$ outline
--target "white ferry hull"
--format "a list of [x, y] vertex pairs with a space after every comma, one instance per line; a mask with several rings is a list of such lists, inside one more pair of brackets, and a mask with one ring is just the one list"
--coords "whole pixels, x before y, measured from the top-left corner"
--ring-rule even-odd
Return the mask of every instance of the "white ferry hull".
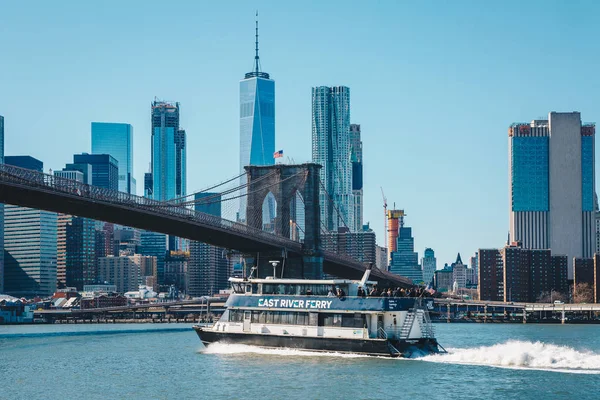
[[324, 352], [335, 352], [363, 354], [377, 356], [402, 357], [412, 357], [440, 352], [436, 339], [430, 338], [424, 338], [412, 340], [380, 339], [365, 339], [331, 338], [303, 336], [227, 332], [215, 331], [209, 328], [193, 326], [203, 344], [208, 345], [217, 342], [221, 343], [240, 344], [271, 348], [288, 348]]

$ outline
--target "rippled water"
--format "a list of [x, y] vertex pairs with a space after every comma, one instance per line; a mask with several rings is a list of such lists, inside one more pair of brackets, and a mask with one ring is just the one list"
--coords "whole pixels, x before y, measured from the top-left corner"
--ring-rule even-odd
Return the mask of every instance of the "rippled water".
[[189, 324], [153, 325], [115, 325], [0, 326], [0, 399], [58, 399], [67, 398], [102, 399], [397, 399], [600, 399], [600, 327], [594, 326], [462, 324], [436, 325], [438, 339], [451, 353], [408, 360], [347, 354], [317, 353], [283, 349], [277, 350], [238, 345], [214, 345], [204, 348]]

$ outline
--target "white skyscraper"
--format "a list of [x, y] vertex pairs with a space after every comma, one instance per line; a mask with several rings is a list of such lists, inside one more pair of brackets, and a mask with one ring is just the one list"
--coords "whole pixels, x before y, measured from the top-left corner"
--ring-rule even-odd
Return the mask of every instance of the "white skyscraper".
[[551, 249], [553, 254], [567, 255], [569, 262], [568, 277], [573, 279], [573, 268], [572, 261], [574, 257], [591, 257], [595, 249], [594, 181], [595, 124], [582, 124], [579, 112], [564, 113], [550, 112], [548, 120], [534, 120], [530, 124], [522, 123], [513, 124], [509, 129], [509, 163], [510, 241], [521, 241], [523, 249]]

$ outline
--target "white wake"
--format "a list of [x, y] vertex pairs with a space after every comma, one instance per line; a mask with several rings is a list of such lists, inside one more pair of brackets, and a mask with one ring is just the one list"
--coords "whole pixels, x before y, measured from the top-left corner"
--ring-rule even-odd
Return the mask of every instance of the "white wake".
[[600, 354], [587, 351], [579, 351], [569, 347], [539, 342], [517, 341], [509, 341], [504, 343], [476, 348], [458, 349], [449, 349], [449, 354], [430, 355], [417, 359], [424, 361], [442, 363], [489, 366], [494, 367], [518, 369], [531, 369], [560, 372], [594, 374], [600, 374]]
[[240, 354], [256, 354], [278, 356], [291, 356], [314, 357], [329, 357], [352, 358], [361, 358], [370, 357], [367, 355], [350, 353], [330, 352], [321, 352], [302, 350], [287, 348], [264, 348], [256, 346], [237, 344], [233, 344], [217, 343], [219, 342], [208, 345], [198, 351], [204, 354], [223, 354], [227, 355]]

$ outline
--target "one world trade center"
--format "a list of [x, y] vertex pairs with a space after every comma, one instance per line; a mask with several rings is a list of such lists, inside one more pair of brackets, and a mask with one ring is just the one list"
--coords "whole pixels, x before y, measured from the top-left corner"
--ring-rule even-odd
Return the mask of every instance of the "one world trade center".
[[[244, 166], [253, 165], [273, 165], [275, 148], [275, 81], [271, 79], [268, 73], [261, 71], [258, 49], [258, 18], [256, 24], [255, 58], [253, 71], [245, 74], [245, 78], [240, 81], [240, 173], [244, 173]], [[263, 207], [263, 226], [268, 228], [275, 216], [275, 201], [270, 193]], [[241, 196], [238, 219], [241, 222], [246, 222], [246, 196]], [[246, 193], [247, 177], [243, 174], [241, 178], [242, 194]]]

